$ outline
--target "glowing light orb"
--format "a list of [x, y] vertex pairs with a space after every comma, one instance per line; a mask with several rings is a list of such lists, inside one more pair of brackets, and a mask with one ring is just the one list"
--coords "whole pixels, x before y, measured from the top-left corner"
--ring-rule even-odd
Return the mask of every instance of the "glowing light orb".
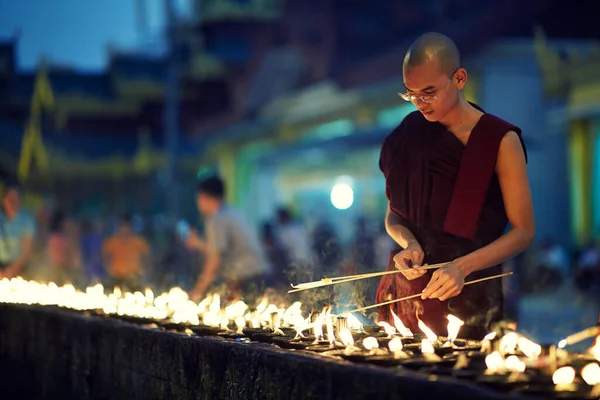
[[349, 184], [345, 183], [338, 183], [333, 186], [331, 192], [330, 197], [332, 205], [337, 209], [342, 210], [349, 209], [347, 208], [351, 207], [354, 201], [354, 193], [352, 188]]

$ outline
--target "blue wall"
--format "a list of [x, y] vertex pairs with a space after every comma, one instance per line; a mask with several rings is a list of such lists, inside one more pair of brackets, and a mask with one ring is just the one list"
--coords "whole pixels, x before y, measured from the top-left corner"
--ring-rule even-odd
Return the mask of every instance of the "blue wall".
[[600, 117], [595, 122], [594, 128], [596, 133], [594, 155], [595, 153], [592, 178], [593, 179], [592, 186], [592, 224], [593, 234], [596, 238], [600, 237]]
[[481, 90], [480, 95], [482, 106], [488, 111], [521, 127], [529, 152], [528, 170], [534, 205], [536, 224], [536, 241], [551, 238], [567, 246], [571, 245], [569, 218], [569, 199], [567, 171], [567, 132], [548, 125], [547, 112], [542, 91], [542, 83], [532, 42], [528, 44], [502, 45], [500, 49], [492, 48], [478, 60], [481, 73]]

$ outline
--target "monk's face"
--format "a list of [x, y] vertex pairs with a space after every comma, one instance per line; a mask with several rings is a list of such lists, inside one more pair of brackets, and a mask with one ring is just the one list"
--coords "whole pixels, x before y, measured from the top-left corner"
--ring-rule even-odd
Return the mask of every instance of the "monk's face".
[[446, 114], [456, 106], [459, 100], [458, 89], [455, 79], [456, 73], [451, 76], [441, 68], [439, 61], [433, 59], [416, 66], [406, 66], [403, 71], [404, 84], [406, 89], [406, 93], [410, 99], [429, 122], [436, 122], [442, 120]]

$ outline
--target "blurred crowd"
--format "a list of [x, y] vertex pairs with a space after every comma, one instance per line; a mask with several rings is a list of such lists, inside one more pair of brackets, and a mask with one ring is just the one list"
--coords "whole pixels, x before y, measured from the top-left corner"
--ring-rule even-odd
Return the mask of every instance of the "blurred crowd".
[[[63, 284], [70, 283], [80, 288], [100, 282], [109, 287], [117, 285], [130, 290], [138, 290], [148, 286], [161, 291], [177, 285], [191, 292], [205, 265], [207, 256], [169, 223], [161, 218], [128, 214], [102, 219], [78, 219], [60, 210], [42, 206], [33, 214], [21, 208], [19, 187], [4, 192], [3, 202], [5, 219], [0, 221], [0, 226], [9, 230], [0, 234], [0, 244], [12, 244], [12, 249], [3, 257], [0, 245], [0, 258], [5, 258], [5, 268], [0, 269], [0, 274], [5, 277], [20, 275], [27, 279]], [[260, 248], [260, 260], [267, 264], [269, 275], [269, 286], [288, 289], [290, 284], [330, 276], [384, 270], [387, 264], [389, 253], [396, 246], [385, 232], [382, 220], [357, 218], [353, 239], [343, 242], [332, 225], [323, 219], [310, 228], [288, 208], [282, 207], [258, 229], [254, 229], [242, 240], [253, 242], [255, 238]], [[232, 216], [233, 231], [242, 231], [246, 223], [239, 213]], [[205, 224], [203, 229], [192, 229], [204, 241], [211, 241]], [[27, 260], [16, 271], [9, 265], [22, 257]], [[17, 239], [31, 237], [31, 246], [24, 245]], [[219, 250], [224, 254], [237, 251], [230, 247]]]
[[544, 292], [551, 292], [561, 286], [568, 281], [573, 282], [577, 288], [583, 291], [597, 291], [600, 287], [600, 242], [591, 241], [584, 247], [575, 251], [570, 251], [552, 239], [545, 239], [522, 256], [521, 264], [528, 267], [518, 269], [519, 277], [519, 290], [522, 294]]
[[[130, 290], [139, 290], [147, 287], [162, 291], [177, 285], [192, 293], [207, 267], [210, 251], [203, 251], [204, 247], [217, 246], [221, 262], [233, 263], [236, 258], [228, 257], [257, 242], [256, 259], [266, 265], [268, 287], [288, 289], [290, 283], [298, 283], [328, 277], [385, 270], [390, 254], [396, 247], [385, 231], [383, 221], [364, 217], [356, 219], [351, 241], [343, 241], [332, 225], [323, 219], [310, 228], [288, 208], [282, 207], [257, 230], [245, 225], [242, 215], [229, 210], [224, 203], [216, 200], [214, 212], [199, 200], [198, 209], [204, 220], [212, 223], [197, 231], [191, 227], [192, 237], [197, 235], [194, 246], [175, 227], [158, 217], [145, 217], [130, 214], [104, 219], [88, 220], [73, 218], [60, 210], [42, 207], [34, 214], [27, 213], [20, 205], [20, 188], [3, 190], [3, 211], [0, 218], [0, 274], [5, 277], [20, 275], [28, 279], [64, 284], [69, 283], [81, 288], [100, 282], [109, 287], [117, 285]], [[600, 287], [600, 244], [593, 242], [573, 253], [552, 240], [544, 240], [508, 264], [516, 274], [511, 280], [507, 304], [521, 296], [533, 293], [551, 292], [568, 281], [583, 291], [597, 291]], [[355, 303], [373, 299], [377, 283], [375, 279], [366, 281], [360, 293], [350, 293], [350, 299]], [[231, 284], [231, 280], [209, 279], [199, 295], [219, 284]], [[30, 238], [30, 243], [20, 241], [19, 237]], [[223, 271], [227, 265], [214, 267]], [[214, 229], [212, 240], [208, 228]], [[260, 275], [250, 275], [251, 281]]]

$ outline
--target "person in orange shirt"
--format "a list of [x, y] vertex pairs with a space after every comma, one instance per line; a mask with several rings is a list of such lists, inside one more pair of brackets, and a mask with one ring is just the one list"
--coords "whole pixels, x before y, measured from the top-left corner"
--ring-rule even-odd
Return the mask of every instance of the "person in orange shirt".
[[75, 284], [78, 266], [76, 255], [67, 233], [67, 225], [68, 223], [66, 215], [60, 211], [56, 211], [52, 217], [50, 228], [50, 233], [47, 242], [48, 267], [46, 273], [49, 280], [61, 285], [70, 282]]
[[146, 240], [142, 236], [135, 234], [132, 227], [131, 220], [131, 216], [125, 214], [120, 220], [117, 232], [103, 243], [102, 253], [109, 277], [112, 284], [132, 291], [142, 289], [143, 279], [143, 275], [149, 260], [149, 246]]

